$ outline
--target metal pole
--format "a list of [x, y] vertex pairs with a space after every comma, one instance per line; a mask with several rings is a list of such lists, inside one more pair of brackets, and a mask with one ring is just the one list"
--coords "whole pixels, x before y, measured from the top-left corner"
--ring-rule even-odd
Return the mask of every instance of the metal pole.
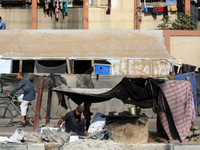
[[39, 120], [40, 109], [41, 107], [42, 93], [43, 89], [42, 91], [43, 85], [43, 80], [40, 80], [40, 82], [38, 92], [37, 101], [35, 113], [34, 121], [33, 132], [36, 132], [37, 127]]

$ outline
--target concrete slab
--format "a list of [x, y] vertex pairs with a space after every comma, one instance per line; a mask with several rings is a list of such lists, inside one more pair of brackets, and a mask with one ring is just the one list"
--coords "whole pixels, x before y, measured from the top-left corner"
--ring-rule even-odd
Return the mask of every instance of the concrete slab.
[[142, 144], [117, 144], [117, 146], [121, 148], [123, 150], [173, 150], [173, 144], [156, 143], [155, 144], [153, 143], [154, 144], [150, 143], [146, 143]]
[[8, 143], [4, 144], [0, 143], [0, 150], [28, 150], [28, 144], [26, 143]]
[[174, 144], [174, 150], [200, 150], [200, 144]]

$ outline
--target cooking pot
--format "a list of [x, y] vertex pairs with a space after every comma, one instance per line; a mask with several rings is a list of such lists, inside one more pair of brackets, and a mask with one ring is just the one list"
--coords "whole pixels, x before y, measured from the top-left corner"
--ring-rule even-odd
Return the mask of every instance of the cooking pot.
[[134, 105], [131, 107], [129, 107], [129, 113], [132, 115], [137, 115], [136, 110], [136, 106]]

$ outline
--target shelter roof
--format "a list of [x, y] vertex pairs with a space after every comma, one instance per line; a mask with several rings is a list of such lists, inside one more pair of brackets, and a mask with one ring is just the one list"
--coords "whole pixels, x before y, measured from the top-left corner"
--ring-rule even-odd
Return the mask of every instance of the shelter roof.
[[0, 52], [3, 57], [15, 58], [16, 57], [28, 58], [43, 57], [56, 57], [81, 58], [91, 58], [96, 59], [117, 58], [140, 59], [170, 59], [172, 58], [167, 51], [164, 43], [164, 39], [162, 30], [120, 30], [115, 30], [9, 30], [1, 31], [0, 37], [1, 41]]

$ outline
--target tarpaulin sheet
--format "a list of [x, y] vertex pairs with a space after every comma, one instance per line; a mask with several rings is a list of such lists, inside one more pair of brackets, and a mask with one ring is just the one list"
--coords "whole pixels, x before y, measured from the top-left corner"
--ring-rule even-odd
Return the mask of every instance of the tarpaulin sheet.
[[133, 104], [141, 107], [142, 108], [149, 108], [153, 107], [153, 99], [157, 100], [159, 91], [160, 89], [157, 83], [161, 81], [155, 79], [149, 78], [146, 79], [142, 78], [125, 78], [127, 77], [123, 78], [121, 82], [120, 82], [112, 89], [111, 90], [104, 93], [98, 94], [92, 94], [77, 92], [66, 86], [65, 87], [61, 86], [58, 87], [53, 89], [53, 91], [59, 92], [65, 95], [66, 95], [77, 104], [79, 105], [84, 102], [89, 102], [94, 103], [103, 102], [109, 100], [113, 98], [117, 98], [123, 101], [123, 103], [128, 104]]
[[199, 73], [195, 73], [194, 72], [190, 73], [182, 74], [175, 76], [175, 80], [186, 80], [186, 77], [189, 77], [192, 85], [193, 91], [193, 96], [195, 108], [196, 116], [197, 114], [197, 108], [200, 104], [200, 75]]
[[12, 73], [12, 61], [13, 63], [12, 59], [0, 59], [0, 73]]
[[175, 143], [180, 142], [185, 142], [185, 139], [190, 131], [191, 123], [195, 118], [194, 100], [193, 99], [192, 88], [190, 83], [191, 82], [182, 80], [182, 81], [171, 80], [169, 81], [159, 85], [164, 95], [162, 98], [166, 98], [165, 102], [166, 108], [167, 109], [163, 112], [158, 113], [159, 115], [160, 120], [164, 129], [168, 136], [171, 142]]
[[35, 64], [36, 69], [35, 72], [38, 73], [65, 73], [66, 71], [67, 66], [66, 63], [63, 64], [59, 66], [53, 67], [47, 67], [42, 65], [37, 62], [37, 61], [36, 59]]

